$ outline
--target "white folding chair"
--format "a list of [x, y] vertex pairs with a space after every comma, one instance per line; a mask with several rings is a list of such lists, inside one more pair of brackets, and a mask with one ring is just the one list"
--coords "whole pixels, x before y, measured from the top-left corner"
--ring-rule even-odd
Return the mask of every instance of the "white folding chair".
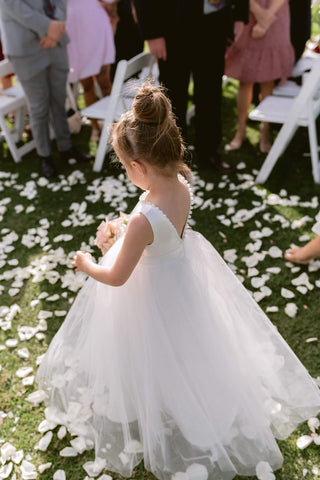
[[251, 120], [283, 124], [260, 170], [256, 179], [257, 183], [262, 183], [266, 181], [279, 157], [287, 147], [298, 127], [307, 127], [308, 129], [312, 166], [312, 172], [315, 183], [320, 183], [320, 177], [317, 134], [316, 129], [316, 120], [320, 112], [320, 99], [315, 96], [319, 85], [320, 77], [320, 55], [312, 63], [312, 67], [310, 72], [306, 78], [296, 97], [292, 97], [268, 96], [248, 115]]
[[[113, 122], [119, 118], [121, 114], [131, 108], [135, 94], [142, 82], [147, 76], [151, 75], [155, 60], [154, 56], [147, 52], [143, 52], [129, 60], [122, 60], [118, 63], [110, 95], [103, 98], [81, 111], [81, 115], [85, 116], [89, 118], [93, 118], [104, 121], [93, 169], [96, 172], [101, 171], [105, 155], [110, 147], [108, 143], [110, 128]], [[132, 79], [132, 77], [140, 74], [139, 79]]]
[[[17, 81], [17, 84], [0, 92], [0, 127], [4, 138], [15, 162], [20, 162], [22, 156], [35, 148], [34, 140], [31, 140], [18, 146], [17, 144], [23, 140], [23, 133], [25, 124], [26, 102], [25, 95], [21, 86]], [[12, 64], [6, 59], [1, 61], [0, 62], [0, 77], [7, 75], [14, 72]], [[7, 117], [10, 112], [15, 112], [15, 116], [14, 125], [10, 128], [7, 122]]]
[[[298, 95], [300, 91], [302, 83], [305, 80], [308, 73], [312, 68], [314, 62], [318, 57], [320, 55], [307, 49], [304, 53], [302, 57], [298, 60], [294, 66], [291, 74], [291, 78], [279, 85], [275, 86], [272, 92], [272, 95], [294, 97]], [[302, 80], [299, 85], [294, 79], [302, 76]], [[320, 82], [317, 91], [314, 96], [320, 96]]]

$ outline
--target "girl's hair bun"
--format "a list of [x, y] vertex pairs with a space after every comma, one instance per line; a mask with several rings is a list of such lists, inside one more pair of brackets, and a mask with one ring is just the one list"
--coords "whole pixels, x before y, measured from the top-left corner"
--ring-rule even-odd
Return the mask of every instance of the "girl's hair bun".
[[135, 98], [132, 109], [135, 119], [143, 123], [158, 125], [166, 122], [171, 113], [171, 106], [170, 102], [164, 93], [161, 87], [156, 86], [149, 82], [145, 82], [138, 92]]

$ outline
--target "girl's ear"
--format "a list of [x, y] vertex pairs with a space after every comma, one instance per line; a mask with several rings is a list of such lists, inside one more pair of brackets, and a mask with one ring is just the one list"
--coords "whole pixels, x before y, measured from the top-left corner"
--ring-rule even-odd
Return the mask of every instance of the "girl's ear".
[[138, 160], [133, 160], [131, 163], [132, 168], [136, 169], [139, 173], [139, 174], [143, 176], [145, 175], [147, 171], [146, 166], [144, 163]]

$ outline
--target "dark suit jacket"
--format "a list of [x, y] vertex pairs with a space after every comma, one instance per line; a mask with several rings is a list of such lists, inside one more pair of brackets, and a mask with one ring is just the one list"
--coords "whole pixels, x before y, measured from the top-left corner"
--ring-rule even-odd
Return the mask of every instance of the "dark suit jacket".
[[[140, 27], [144, 39], [150, 39], [162, 37], [168, 38], [173, 35], [178, 37], [187, 33], [188, 29], [193, 27], [194, 21], [196, 17], [202, 14], [203, 6], [203, 2], [199, 0], [134, 0], [134, 4], [136, 9]], [[249, 0], [231, 0], [229, 8], [230, 12], [230, 35], [232, 35], [232, 22], [239, 20], [248, 23], [249, 7]]]

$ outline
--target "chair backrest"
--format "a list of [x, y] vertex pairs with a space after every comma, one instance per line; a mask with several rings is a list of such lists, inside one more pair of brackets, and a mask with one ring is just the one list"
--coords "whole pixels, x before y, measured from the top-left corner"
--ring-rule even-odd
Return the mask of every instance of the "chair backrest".
[[319, 86], [320, 76], [320, 54], [318, 58], [314, 59], [310, 73], [304, 77], [304, 81], [299, 93], [295, 99], [292, 108], [290, 112], [290, 117], [297, 118], [300, 113], [303, 109], [307, 107], [309, 111], [309, 113], [313, 112], [316, 117], [319, 113], [319, 108], [320, 102], [319, 98], [314, 101], [314, 97], [316, 97], [316, 93]]
[[[128, 60], [122, 60], [118, 63], [110, 96], [110, 102], [106, 113], [105, 120], [106, 123], [112, 123], [123, 112], [131, 108], [134, 96], [140, 84], [146, 77], [152, 73], [152, 68], [156, 58], [148, 52], [144, 52]], [[138, 78], [133, 78], [134, 76], [137, 77], [139, 73], [143, 74]], [[133, 77], [132, 82], [129, 81]]]
[[[103, 98], [94, 104], [81, 112], [89, 116], [95, 104], [99, 107], [95, 118], [104, 118], [104, 125], [101, 134], [94, 166], [94, 171], [100, 171], [102, 167], [105, 154], [108, 147], [109, 130], [113, 122], [119, 118], [121, 114], [131, 108], [135, 95], [141, 83], [148, 75], [152, 75], [152, 71], [155, 61], [155, 57], [148, 52], [144, 52], [128, 60], [122, 60], [118, 63], [110, 96]], [[102, 117], [98, 114], [102, 111]]]
[[124, 82], [125, 82], [142, 71], [146, 73], [145, 77], [152, 72], [152, 67], [156, 58], [148, 52], [143, 52], [128, 60], [122, 60], [118, 63], [114, 79], [113, 84], [112, 90], [110, 95], [111, 97], [116, 94], [120, 94], [122, 90]]

